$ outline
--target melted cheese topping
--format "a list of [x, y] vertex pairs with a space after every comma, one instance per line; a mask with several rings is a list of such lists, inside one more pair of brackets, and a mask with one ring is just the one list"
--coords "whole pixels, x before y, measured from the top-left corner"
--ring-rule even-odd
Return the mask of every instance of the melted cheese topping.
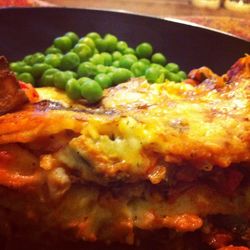
[[[250, 160], [250, 148], [249, 83], [249, 67], [250, 55], [236, 63], [228, 74], [228, 81], [233, 81], [228, 84], [216, 85], [212, 80], [196, 86], [185, 83], [166, 82], [162, 84], [150, 84], [141, 79], [132, 79], [131, 81], [106, 90], [102, 101], [97, 106], [85, 106], [80, 102], [70, 101], [65, 93], [51, 87], [38, 89], [41, 100], [57, 101], [64, 105], [56, 110], [51, 109], [37, 110], [31, 105], [18, 112], [0, 117], [0, 144], [11, 142], [30, 142], [39, 137], [46, 136], [68, 130], [73, 131], [78, 135], [68, 143], [68, 150], [64, 148], [51, 157], [73, 168], [82, 169], [82, 177], [92, 181], [97, 179], [108, 181], [122, 180], [133, 182], [148, 179], [155, 183], [165, 180], [169, 165], [185, 165], [203, 169], [211, 169], [215, 166], [226, 168], [232, 164]], [[68, 157], [71, 161], [59, 155], [66, 152], [77, 154], [79, 157]], [[151, 178], [159, 173], [154, 180]]]
[[54, 87], [43, 87], [41, 88], [36, 88], [36, 92], [37, 91], [39, 95], [39, 99], [42, 100], [48, 100], [61, 103], [63, 105], [67, 107], [72, 105], [74, 102], [73, 100], [68, 97], [65, 93], [65, 91], [58, 89]]

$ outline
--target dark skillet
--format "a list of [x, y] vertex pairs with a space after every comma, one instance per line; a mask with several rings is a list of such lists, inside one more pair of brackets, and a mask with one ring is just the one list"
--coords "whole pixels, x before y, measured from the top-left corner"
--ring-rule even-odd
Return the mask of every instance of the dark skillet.
[[[30, 53], [41, 51], [50, 46], [54, 38], [63, 34], [68, 31], [73, 31], [81, 35], [91, 31], [96, 31], [102, 34], [109, 33], [113, 33], [121, 40], [127, 41], [132, 47], [136, 46], [139, 42], [147, 41], [152, 43], [156, 51], [160, 51], [165, 53], [170, 61], [177, 62], [181, 67], [187, 71], [191, 69], [205, 65], [212, 68], [216, 72], [221, 74], [225, 72], [235, 61], [246, 53], [250, 53], [250, 43], [228, 35], [202, 28], [151, 17], [108, 11], [80, 9], [50, 8], [25, 8], [21, 9], [0, 9], [0, 55], [4, 55], [11, 61], [17, 60]], [[100, 244], [88, 243], [80, 243], [59, 239], [50, 235], [43, 235], [43, 240], [38, 243], [35, 236], [36, 229], [32, 232], [27, 233], [28, 239], [19, 238], [19, 234], [23, 229], [17, 228], [17, 234], [11, 239], [0, 238], [1, 249], [8, 250], [35, 249], [40, 250], [75, 249], [73, 250], [84, 249], [94, 250], [101, 249], [108, 250], [112, 249], [161, 250], [166, 249], [171, 250], [177, 250], [179, 244], [175, 240], [169, 241], [169, 245], [166, 248], [166, 241], [169, 236], [168, 233], [162, 235], [156, 232], [147, 236], [140, 247], [130, 247], [118, 245], [111, 247]], [[200, 245], [199, 235], [192, 234], [186, 236], [191, 244], [184, 249], [206, 249]]]
[[202, 28], [156, 18], [118, 12], [83, 9], [47, 8], [25, 8], [23, 9], [4, 9], [0, 10], [0, 54], [7, 56], [10, 61], [19, 59], [27, 54], [38, 51], [42, 51], [51, 44], [54, 38], [68, 31], [74, 31], [81, 35], [91, 31], [96, 31], [102, 34], [108, 33], [112, 33], [118, 36], [118, 38], [128, 41], [131, 46], [135, 46], [140, 42], [147, 41], [153, 44], [156, 51], [160, 51], [165, 53], [170, 61], [177, 62], [183, 69], [188, 71], [191, 69], [205, 65], [210, 67], [216, 72], [221, 74], [225, 72], [231, 64], [246, 53], [250, 53], [250, 43], [228, 35]]

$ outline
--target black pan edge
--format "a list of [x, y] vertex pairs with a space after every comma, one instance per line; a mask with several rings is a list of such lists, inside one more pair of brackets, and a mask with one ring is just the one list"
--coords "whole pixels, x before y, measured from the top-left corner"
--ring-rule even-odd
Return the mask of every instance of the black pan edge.
[[150, 41], [154, 46], [155, 50], [165, 53], [170, 61], [178, 62], [183, 69], [188, 70], [205, 65], [212, 68], [215, 71], [220, 74], [224, 73], [238, 58], [244, 56], [245, 53], [250, 53], [250, 43], [246, 41], [216, 30], [205, 28], [195, 24], [191, 24], [184, 22], [174, 21], [170, 19], [149, 16], [121, 11], [90, 9], [69, 8], [57, 7], [39, 7], [37, 8], [4, 8], [0, 10], [0, 54], [6, 55], [11, 61], [20, 59], [27, 54], [37, 51], [42, 51], [52, 43], [54, 37], [59, 36], [70, 30], [74, 31], [82, 35], [91, 31], [96, 31], [102, 34], [111, 33], [117, 35], [120, 39], [128, 41], [131, 46], [135, 46], [142, 41]]

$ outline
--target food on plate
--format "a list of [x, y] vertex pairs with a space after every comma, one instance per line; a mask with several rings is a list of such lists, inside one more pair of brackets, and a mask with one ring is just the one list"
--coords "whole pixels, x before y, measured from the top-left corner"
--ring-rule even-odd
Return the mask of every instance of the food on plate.
[[[34, 89], [32, 85], [21, 82], [17, 89], [25, 94], [29, 101], [10, 110], [1, 109], [0, 124], [0, 215], [3, 226], [0, 230], [4, 235], [8, 227], [8, 240], [13, 235], [26, 235], [28, 228], [36, 228], [36, 235], [50, 235], [82, 241], [114, 243], [118, 242], [130, 245], [143, 245], [149, 239], [158, 239], [154, 249], [201, 249], [201, 243], [204, 249], [248, 249], [249, 244], [250, 178], [249, 166], [250, 158], [250, 119], [249, 115], [250, 73], [250, 56], [245, 56], [237, 61], [224, 76], [218, 76], [206, 67], [193, 70], [188, 74], [188, 79], [178, 83], [168, 80], [163, 83], [150, 84], [143, 78], [133, 78], [126, 82], [103, 90], [103, 98], [93, 106], [81, 99], [68, 97], [63, 90], [48, 85]], [[7, 80], [2, 76], [0, 86]], [[13, 85], [17, 81], [12, 77]], [[18, 98], [13, 94], [13, 99]]]
[[224, 4], [225, 8], [229, 9], [229, 10], [241, 12], [248, 13], [250, 10], [250, 4], [249, 0], [225, 0]]
[[213, 9], [217, 9], [221, 6], [221, 2], [223, 1], [220, 0], [193, 0], [191, 1], [194, 6], [204, 8]]
[[63, 36], [55, 38], [52, 46], [46, 49], [45, 53], [38, 52], [24, 57], [22, 61], [15, 62], [11, 63], [11, 68], [17, 75], [18, 79], [32, 84], [37, 87], [48, 86], [54, 86], [60, 89], [64, 89], [71, 99], [79, 99], [83, 98], [90, 103], [98, 102], [103, 97], [103, 89], [128, 81], [133, 77], [144, 77], [151, 83], [160, 83], [165, 81], [165, 79], [178, 82], [186, 78], [186, 73], [180, 69], [176, 63], [168, 62], [166, 56], [159, 52], [154, 53], [154, 50], [151, 44], [147, 42], [143, 42], [137, 45], [135, 49], [128, 46], [125, 41], [119, 41], [117, 37], [111, 34], [107, 34], [102, 37], [99, 33], [91, 32], [80, 38], [75, 32], [66, 32]]
[[[27, 98], [21, 89], [17, 80], [16, 79], [14, 74], [9, 71], [9, 68], [7, 60], [3, 57], [0, 57], [0, 115], [6, 112], [7, 112], [11, 111], [29, 100]], [[12, 97], [15, 96], [15, 98]]]

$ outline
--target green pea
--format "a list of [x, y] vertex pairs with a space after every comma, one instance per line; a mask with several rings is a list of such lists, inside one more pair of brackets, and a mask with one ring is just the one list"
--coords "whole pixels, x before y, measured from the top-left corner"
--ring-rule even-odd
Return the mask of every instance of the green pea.
[[103, 56], [104, 60], [104, 65], [106, 66], [110, 66], [112, 63], [112, 55], [106, 52], [102, 52], [101, 55]]
[[134, 54], [135, 56], [136, 52], [132, 47], [131, 49], [130, 47], [126, 49], [122, 52], [125, 54]]
[[97, 74], [97, 70], [96, 65], [92, 64], [94, 63], [88, 62], [83, 62], [85, 63], [81, 63], [78, 67], [77, 71], [78, 77], [82, 77], [84, 76], [92, 78], [93, 77]]
[[60, 49], [55, 47], [56, 46], [52, 46], [50, 47], [45, 50], [45, 54], [47, 55], [48, 54], [61, 54], [62, 52]]
[[41, 77], [44, 72], [52, 67], [52, 66], [45, 63], [36, 63], [38, 64], [34, 64], [32, 68], [31, 72], [34, 78], [35, 77], [37, 79]]
[[37, 63], [41, 63], [44, 62], [45, 56], [45, 55], [39, 52], [38, 52], [34, 54], [33, 64]]
[[109, 75], [102, 73], [103, 74], [98, 74], [94, 79], [95, 81], [99, 83], [99, 84], [102, 88], [103, 89], [110, 87], [112, 84], [112, 79]]
[[106, 73], [112, 80], [113, 83], [113, 71], [110, 71]]
[[128, 57], [133, 59], [135, 61], [139, 60], [138, 59], [136, 55], [134, 54], [128, 54], [124, 55], [124, 57]]
[[148, 65], [140, 61], [135, 62], [131, 67], [131, 70], [133, 73], [135, 77], [143, 76], [145, 74], [146, 70], [148, 67]]
[[152, 62], [158, 64], [162, 65], [166, 65], [167, 60], [165, 56], [161, 53], [156, 53], [152, 55], [151, 60]]
[[58, 67], [60, 66], [62, 58], [63, 57], [62, 54], [58, 54], [59, 53], [55, 54], [49, 54], [45, 56], [45, 58], [44, 63], [45, 63], [52, 66], [57, 68]]
[[108, 71], [108, 67], [100, 64], [101, 65], [98, 65], [96, 66], [97, 74], [102, 73], [107, 73]]
[[167, 70], [165, 67], [159, 64], [153, 63], [152, 64], [151, 62], [150, 67], [154, 67], [160, 70], [161, 71]]
[[114, 62], [113, 60], [112, 66], [116, 67], [116, 68], [120, 67], [120, 63], [119, 60], [115, 60]]
[[58, 47], [61, 51], [65, 52], [69, 51], [72, 47], [73, 44], [72, 43], [71, 37], [70, 39], [68, 36], [63, 36], [61, 37], [55, 38], [54, 43], [54, 45], [57, 49]]
[[175, 63], [169, 63], [164, 67], [171, 72], [176, 73], [180, 70], [179, 66]]
[[10, 63], [10, 69], [15, 72], [17, 73], [21, 73], [23, 68], [26, 64], [22, 61], [18, 61], [16, 62]]
[[73, 79], [68, 80], [65, 87], [66, 92], [69, 98], [76, 100], [76, 99], [80, 99], [81, 97], [81, 92], [80, 85], [77, 80], [72, 78]]
[[108, 52], [112, 52], [116, 50], [118, 40], [117, 37], [111, 34], [107, 34], [104, 36], [104, 40], [106, 43], [106, 49]]
[[91, 79], [90, 80], [86, 80], [80, 87], [81, 91], [81, 96], [85, 98], [89, 103], [94, 103], [98, 101], [102, 98], [103, 92], [103, 91], [100, 85], [95, 81]]
[[100, 65], [98, 64], [104, 65], [105, 58], [104, 57], [102, 54], [95, 54], [90, 58], [90, 62], [96, 65]]
[[74, 32], [68, 32], [64, 34], [66, 35], [65, 36], [70, 38], [73, 46], [78, 42], [79, 38], [79, 36]]
[[162, 77], [158, 79], [159, 80], [155, 83], [161, 83], [165, 80], [166, 76], [168, 70], [163, 66], [159, 64], [155, 64], [153, 62], [150, 66], [150, 67], [154, 67], [155, 68], [162, 73], [163, 73], [163, 80]]
[[83, 43], [87, 45], [92, 49], [90, 50], [95, 50], [96, 47], [95, 44], [94, 40], [89, 37], [84, 37], [80, 39], [79, 42], [79, 43]]
[[66, 85], [67, 82], [71, 79], [73, 79], [73, 74], [70, 72], [65, 72], [59, 71], [55, 73], [54, 78], [54, 83], [55, 87], [62, 89], [65, 89]]
[[140, 61], [149, 66], [151, 63], [149, 59], [143, 58], [138, 61]]
[[29, 65], [23, 65], [21, 72], [25, 72], [30, 73], [32, 72], [32, 67]]
[[58, 69], [54, 68], [50, 68], [46, 70], [43, 74], [44, 75], [52, 75], [59, 71]]
[[30, 65], [34, 65], [36, 63], [41, 63], [43, 62], [45, 57], [42, 53], [38, 52], [37, 53], [30, 55], [25, 56], [24, 61], [26, 64]]
[[30, 73], [24, 72], [26, 73], [22, 73], [17, 76], [18, 79], [22, 81], [28, 83], [32, 83], [30, 84], [34, 85], [35, 81], [33, 77]]
[[179, 71], [177, 74], [181, 77], [181, 80], [183, 80], [187, 78], [187, 74], [183, 71]]
[[169, 72], [168, 79], [168, 80], [176, 82], [181, 82], [182, 80], [181, 76], [178, 75], [178, 73]]
[[93, 54], [99, 54], [99, 51], [96, 49], [95, 48]]
[[124, 41], [118, 41], [117, 43], [117, 47], [116, 45], [118, 52], [119, 50], [122, 54], [128, 47], [128, 44]]
[[23, 60], [25, 63], [25, 64], [32, 65], [32, 61], [33, 55], [29, 55], [25, 56]]
[[56, 72], [57, 74], [58, 70], [59, 69], [51, 68], [49, 69], [47, 69], [43, 74], [40, 80], [39, 84], [42, 86], [53, 86], [54, 84], [54, 76]]
[[112, 63], [112, 57], [109, 53], [105, 52], [100, 53], [102, 54], [97, 54], [93, 55], [90, 59], [90, 63], [91, 62], [97, 65], [100, 64], [107, 66], [110, 66]]
[[77, 67], [80, 63], [80, 59], [78, 55], [74, 52], [69, 52], [63, 56], [61, 61], [60, 68], [64, 70], [71, 70]]
[[165, 67], [163, 67], [159, 70], [164, 74], [164, 79], [167, 79], [167, 74], [168, 76], [169, 72]]
[[164, 72], [165, 78], [165, 79], [169, 80], [170, 76], [170, 71], [165, 68]]
[[136, 53], [139, 58], [148, 58], [152, 55], [153, 49], [152, 45], [149, 43], [145, 42], [140, 44], [136, 47]]
[[81, 62], [88, 60], [93, 54], [93, 52], [89, 46], [83, 43], [80, 43], [76, 44], [76, 45], [73, 50], [79, 57]]
[[80, 86], [86, 82], [87, 81], [92, 79], [88, 77], [82, 77], [78, 79], [78, 83]]
[[152, 67], [152, 66], [148, 68], [145, 73], [145, 76], [149, 83], [159, 83], [164, 82], [165, 77], [164, 72], [162, 72], [159, 68], [155, 67]]
[[121, 68], [125, 68], [130, 69], [133, 64], [138, 60], [136, 59], [138, 58], [134, 57], [134, 55], [125, 55], [121, 57], [119, 61], [119, 64]]
[[118, 51], [114, 51], [112, 54], [112, 57], [113, 61], [118, 60], [122, 57], [122, 53]]
[[86, 35], [86, 36], [90, 38], [95, 41], [100, 38], [101, 38], [100, 34], [96, 32], [91, 32]]
[[67, 70], [68, 71], [63, 71], [68, 73], [71, 74], [72, 78], [77, 78], [78, 76], [76, 72], [75, 71]]
[[110, 67], [106, 67], [108, 68], [107, 72], [112, 72], [116, 70], [117, 70], [117, 68], [113, 66], [108, 66]]
[[53, 86], [53, 82], [54, 78], [53, 80], [53, 75], [42, 75], [41, 80], [40, 78], [39, 85], [42, 86]]
[[123, 68], [115, 68], [113, 72], [112, 73], [112, 80], [113, 84], [116, 84], [114, 85], [128, 81], [132, 76], [132, 74], [130, 70]]
[[99, 38], [95, 40], [95, 44], [98, 51], [101, 52], [105, 52], [107, 49], [108, 44], [107, 44], [106, 40], [102, 39], [103, 38]]

